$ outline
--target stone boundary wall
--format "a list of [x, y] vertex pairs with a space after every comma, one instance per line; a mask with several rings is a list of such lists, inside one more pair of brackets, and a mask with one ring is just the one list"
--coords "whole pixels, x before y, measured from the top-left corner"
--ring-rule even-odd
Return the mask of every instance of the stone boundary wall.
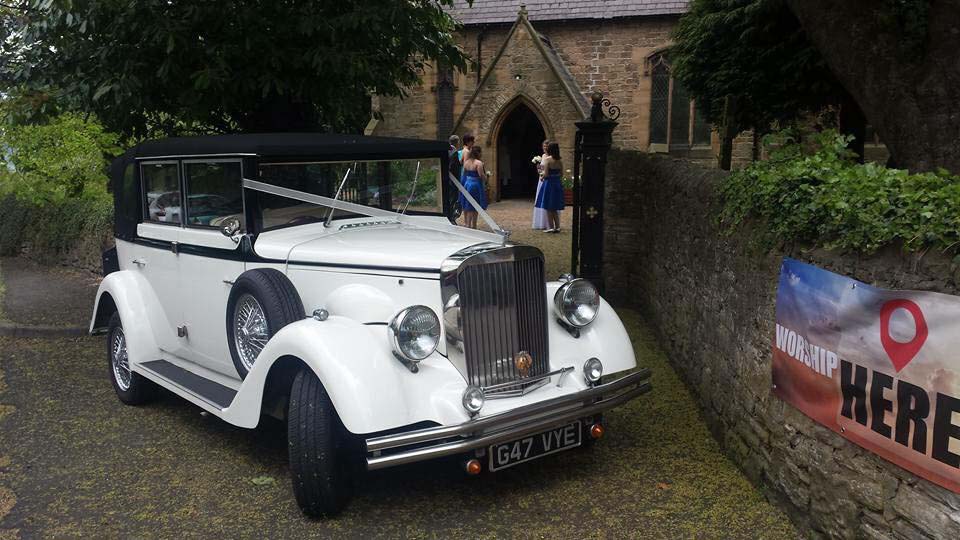
[[112, 225], [112, 203], [108, 210], [99, 209], [96, 202], [71, 201], [57, 205], [40, 206], [20, 201], [11, 195], [0, 196], [0, 256], [17, 256], [26, 258], [45, 265], [59, 266], [100, 275], [102, 270], [101, 253], [114, 245]]
[[613, 151], [608, 164], [605, 245], [606, 298], [638, 307], [654, 328], [673, 365], [697, 396], [705, 419], [731, 459], [773, 498], [781, 501], [798, 524], [814, 535], [841, 538], [960, 538], [960, 497], [877, 457], [819, 425], [770, 393], [775, 297], [781, 258], [787, 255], [880, 287], [929, 290], [958, 295], [958, 269], [947, 259], [931, 252], [919, 258], [892, 250], [868, 256], [787, 247], [771, 251], [758, 246], [748, 231], [729, 236], [721, 235], [715, 218], [719, 202], [714, 189], [727, 173], [676, 160], [633, 152]]

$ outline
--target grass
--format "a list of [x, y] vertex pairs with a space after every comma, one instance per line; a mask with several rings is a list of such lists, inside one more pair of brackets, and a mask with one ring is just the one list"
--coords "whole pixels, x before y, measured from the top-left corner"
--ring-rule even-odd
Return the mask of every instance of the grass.
[[652, 368], [654, 391], [607, 415], [608, 436], [591, 448], [573, 450], [497, 473], [465, 478], [455, 461], [430, 462], [362, 475], [352, 505], [338, 518], [317, 522], [304, 519], [297, 509], [289, 483], [283, 424], [268, 421], [254, 431], [232, 427], [169, 394], [149, 407], [125, 407], [118, 402], [107, 379], [102, 339], [32, 340], [0, 338], [0, 368], [6, 372], [8, 389], [0, 397], [17, 411], [0, 421], [0, 453], [13, 461], [0, 480], [17, 495], [17, 504], [0, 527], [19, 527], [25, 536], [180, 537], [207, 530], [226, 537], [594, 538], [617, 537], [674, 538], [792, 538], [800, 536], [783, 512], [769, 503], [723, 454], [699, 417], [695, 401], [668, 363], [638, 314], [625, 310], [620, 313], [630, 333], [640, 365]]
[[[8, 529], [1, 527], [4, 519], [16, 505], [17, 501], [16, 494], [8, 486], [10, 478], [9, 470], [13, 462], [0, 446], [0, 540], [11, 540], [19, 538], [19, 532], [15, 529]], [[0, 427], [6, 418], [16, 411], [15, 407], [0, 401]], [[0, 400], [4, 399], [6, 388], [2, 361], [0, 364]], [[0, 281], [0, 306], [2, 306], [2, 294], [3, 290], [2, 281]]]
[[0, 267], [0, 322], [6, 322], [7, 320], [3, 310], [4, 302], [5, 287], [3, 279], [2, 267]]
[[[533, 205], [531, 201], [519, 200], [508, 200], [490, 205], [488, 211], [497, 223], [502, 227], [511, 232], [511, 241], [532, 245], [538, 247], [543, 251], [545, 259], [545, 272], [548, 280], [554, 280], [560, 275], [570, 271], [571, 235], [570, 227], [571, 223], [571, 214], [570, 210], [561, 212], [561, 233], [553, 234], [531, 229]], [[480, 219], [481, 227], [485, 227]]]
[[[430, 462], [361, 475], [352, 505], [338, 518], [309, 522], [299, 513], [290, 487], [284, 425], [266, 420], [255, 431], [236, 428], [165, 392], [158, 403], [143, 407], [125, 407], [118, 402], [107, 378], [102, 338], [43, 340], [0, 338], [0, 402], [10, 404], [0, 408], [0, 540], [15, 526], [26, 536], [169, 537], [195, 536], [199, 530], [225, 537], [583, 538], [795, 538], [801, 536], [781, 510], [770, 504], [723, 453], [700, 418], [694, 397], [672, 369], [649, 328], [635, 311], [617, 310], [630, 334], [639, 365], [651, 368], [654, 391], [606, 415], [608, 437], [589, 448], [572, 450], [496, 473], [466, 478], [455, 460]], [[492, 207], [497, 219], [514, 233], [513, 239], [539, 246], [546, 256], [548, 277], [564, 272], [569, 264], [569, 223], [559, 235], [529, 230], [529, 205], [514, 204]]]

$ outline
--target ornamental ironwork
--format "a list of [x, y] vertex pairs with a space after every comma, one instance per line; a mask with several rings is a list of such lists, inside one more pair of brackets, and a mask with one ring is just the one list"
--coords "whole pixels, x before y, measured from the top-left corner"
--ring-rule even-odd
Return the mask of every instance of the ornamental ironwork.
[[591, 97], [592, 103], [590, 118], [592, 122], [611, 121], [616, 121], [619, 117], [621, 113], [620, 107], [612, 104], [612, 102], [609, 98], [605, 98], [602, 93], [598, 91], [593, 93]]

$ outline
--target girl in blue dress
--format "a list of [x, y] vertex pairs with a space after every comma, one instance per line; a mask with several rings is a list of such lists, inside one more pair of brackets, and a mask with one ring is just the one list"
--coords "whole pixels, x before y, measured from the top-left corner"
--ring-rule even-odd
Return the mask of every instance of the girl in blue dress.
[[[483, 163], [480, 159], [483, 151], [480, 146], [474, 145], [470, 150], [469, 154], [463, 165], [463, 173], [461, 181], [465, 188], [484, 211], [487, 207], [486, 189], [485, 185], [487, 178]], [[466, 227], [477, 229], [478, 212], [461, 193], [459, 199], [463, 214]]]
[[469, 158], [469, 153], [475, 142], [475, 137], [472, 133], [468, 132], [463, 135], [462, 139], [463, 147], [457, 151], [457, 157], [461, 167], [459, 176], [463, 177], [463, 170], [462, 166], [465, 160]]
[[563, 164], [560, 157], [559, 146], [555, 141], [548, 144], [547, 155], [541, 163], [544, 171], [543, 184], [537, 195], [535, 206], [546, 211], [548, 220], [548, 224], [544, 232], [551, 233], [560, 233], [560, 221], [559, 212], [564, 209], [564, 197], [561, 176], [563, 169]]

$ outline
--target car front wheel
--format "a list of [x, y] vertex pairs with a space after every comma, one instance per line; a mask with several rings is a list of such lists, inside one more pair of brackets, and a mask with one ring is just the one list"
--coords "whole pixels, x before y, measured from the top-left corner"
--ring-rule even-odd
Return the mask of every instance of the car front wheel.
[[351, 490], [349, 453], [345, 431], [329, 397], [320, 381], [311, 370], [304, 368], [296, 375], [291, 388], [287, 419], [289, 460], [294, 493], [299, 506], [305, 515], [316, 518], [333, 516], [342, 510], [348, 502]]
[[139, 405], [149, 402], [155, 397], [157, 388], [155, 384], [130, 369], [129, 359], [127, 349], [127, 339], [123, 329], [119, 314], [115, 311], [108, 322], [107, 358], [111, 382], [120, 401], [128, 405]]

